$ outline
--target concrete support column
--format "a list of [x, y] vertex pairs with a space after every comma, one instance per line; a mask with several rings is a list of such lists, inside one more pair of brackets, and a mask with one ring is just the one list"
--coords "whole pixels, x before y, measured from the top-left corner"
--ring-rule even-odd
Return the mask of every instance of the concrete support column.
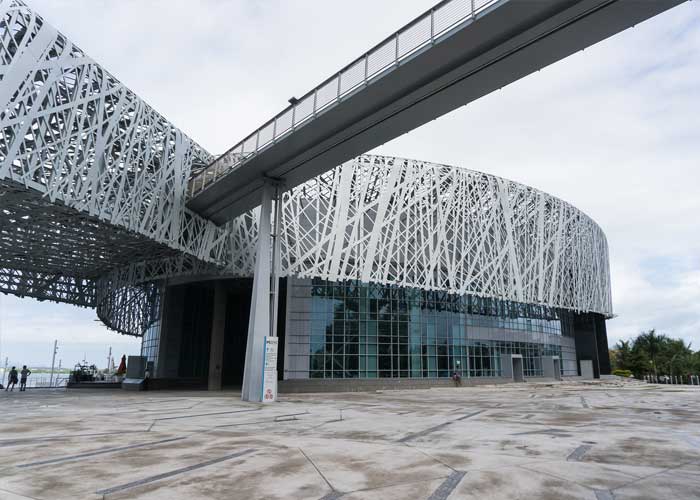
[[155, 376], [157, 378], [176, 378], [179, 374], [179, 365], [182, 336], [183, 318], [185, 298], [183, 287], [176, 287], [170, 286], [165, 288], [161, 303], [161, 328], [160, 332], [158, 361]]
[[218, 281], [215, 287], [211, 336], [209, 361], [208, 384], [208, 390], [213, 391], [222, 389], [222, 369], [224, 350], [224, 345], [226, 314], [226, 304], [227, 296], [225, 287], [223, 283]]
[[262, 401], [263, 365], [264, 337], [270, 334], [270, 287], [271, 265], [271, 223], [272, 201], [275, 188], [271, 183], [266, 183], [263, 189], [259, 220], [256, 255], [246, 351], [246, 355], [241, 400], [258, 402]]

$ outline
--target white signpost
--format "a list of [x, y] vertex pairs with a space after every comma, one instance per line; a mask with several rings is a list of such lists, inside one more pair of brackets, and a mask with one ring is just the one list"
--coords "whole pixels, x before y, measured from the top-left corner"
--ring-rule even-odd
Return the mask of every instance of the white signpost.
[[277, 366], [278, 344], [278, 338], [266, 336], [265, 339], [264, 349], [263, 370], [262, 403], [270, 403], [276, 401], [277, 393]]

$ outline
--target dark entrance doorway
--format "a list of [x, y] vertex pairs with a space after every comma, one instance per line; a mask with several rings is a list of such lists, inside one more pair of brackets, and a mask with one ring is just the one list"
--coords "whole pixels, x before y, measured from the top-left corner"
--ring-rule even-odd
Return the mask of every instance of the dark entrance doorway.
[[[246, 350], [253, 281], [252, 277], [226, 280], [227, 296], [227, 309], [224, 342], [224, 350], [222, 370], [222, 386], [226, 388], [238, 388], [242, 387]], [[283, 374], [286, 309], [286, 279], [280, 279], [279, 292], [277, 334], [279, 338], [278, 367], [278, 375], [281, 380]]]
[[253, 280], [248, 278], [227, 280], [227, 308], [222, 371], [222, 386], [229, 388], [237, 388], [242, 385], [248, 328]]

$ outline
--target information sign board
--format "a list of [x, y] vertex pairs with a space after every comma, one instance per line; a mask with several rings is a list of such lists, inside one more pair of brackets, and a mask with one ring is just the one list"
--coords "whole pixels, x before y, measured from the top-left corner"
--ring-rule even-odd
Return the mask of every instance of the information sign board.
[[262, 403], [268, 403], [276, 401], [277, 395], [277, 366], [278, 344], [278, 338], [266, 336], [264, 345], [263, 374]]

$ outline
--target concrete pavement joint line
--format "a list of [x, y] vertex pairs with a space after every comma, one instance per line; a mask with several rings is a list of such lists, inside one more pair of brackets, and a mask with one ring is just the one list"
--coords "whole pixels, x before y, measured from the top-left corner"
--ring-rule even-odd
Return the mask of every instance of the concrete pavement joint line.
[[344, 494], [344, 493], [336, 491], [332, 491], [320, 498], [322, 499], [319, 500], [335, 500], [340, 498], [345, 495]]
[[585, 444], [587, 445], [580, 445], [567, 457], [566, 461], [580, 461], [584, 456], [592, 447], [592, 445]]
[[473, 417], [482, 413], [486, 411], [487, 410], [481, 410], [468, 414], [464, 415], [456, 419], [455, 421], [460, 421]]
[[695, 461], [688, 461], [672, 466], [673, 467], [668, 467], [648, 475], [644, 476], [638, 477], [633, 480], [611, 489], [610, 491], [613, 492], [619, 489], [624, 488], [633, 484], [650, 478], [655, 476], [660, 475], [681, 467], [692, 464], [695, 464]]
[[135, 481], [97, 491], [94, 493], [100, 495], [107, 495], [154, 482], [170, 477], [202, 468], [255, 452], [257, 449], [248, 449], [214, 459], [189, 466], [176, 469], [163, 473], [148, 477]]
[[597, 500], [614, 500], [614, 496], [610, 490], [594, 490], [595, 495]]
[[214, 428], [219, 428], [236, 426], [249, 425], [261, 423], [282, 423], [292, 421], [297, 419], [278, 420], [279, 418], [284, 417], [290, 417], [302, 415], [306, 415], [311, 414], [307, 411], [304, 412], [291, 414], [279, 415], [276, 416], [272, 419], [260, 420], [248, 422], [235, 423], [229, 424], [225, 424], [214, 426]]
[[431, 495], [427, 500], [446, 500], [449, 496], [454, 490], [460, 482], [466, 473], [467, 472], [461, 471], [456, 471], [452, 472]]
[[[178, 398], [170, 398], [166, 399], [162, 399], [142, 401], [126, 402], [121, 404], [120, 407], [126, 406], [139, 405], [143, 405], [156, 403], [169, 402], [181, 402], [182, 400]], [[115, 408], [115, 411], [117, 411], [121, 408]]]
[[338, 498], [338, 496], [333, 497], [329, 497], [329, 495], [335, 494], [339, 493], [332, 485], [329, 481], [316, 465], [304, 451], [300, 448], [297, 448], [300, 452], [313, 467], [322, 478], [331, 490], [331, 492], [323, 497], [321, 500], [329, 498]]
[[371, 492], [385, 489], [394, 488], [398, 486], [402, 486], [414, 484], [423, 484], [431, 481], [440, 479], [444, 480], [448, 476], [443, 475], [439, 476], [433, 477], [428, 477], [416, 480], [396, 482], [397, 483], [389, 483], [379, 486], [362, 488], [350, 491], [344, 494], [354, 494], [364, 492]]
[[0, 441], [0, 447], [37, 443], [49, 441], [57, 441], [70, 439], [76, 437], [91, 437], [112, 435], [116, 435], [147, 432], [147, 430], [142, 430], [138, 431], [126, 431], [116, 432], [96, 433], [92, 433], [69, 435], [65, 435], [49, 436], [33, 438], [15, 439]]
[[471, 417], [475, 416], [484, 412], [486, 410], [482, 410], [467, 414], [454, 420], [442, 423], [424, 430], [415, 433], [409, 434], [396, 441], [402, 443], [412, 440], [416, 438], [424, 436], [442, 429], [446, 427], [455, 422], [464, 420]]
[[[552, 428], [548, 428], [539, 430], [521, 432], [510, 434], [513, 436], [532, 435], [541, 434], [550, 435], [556, 437], [566, 437], [571, 435], [570, 432], [563, 430]], [[534, 425], [540, 425], [539, 423]]]
[[177, 419], [194, 418], [204, 416], [209, 416], [229, 414], [243, 413], [248, 412], [258, 411], [262, 408], [258, 408], [239, 410], [228, 411], [207, 413], [190, 415], [179, 416], [169, 417], [164, 417], [153, 419], [156, 421], [174, 420]]
[[25, 498], [33, 500], [41, 500], [41, 499], [23, 494], [20, 494], [13, 491], [2, 488], [0, 488], [0, 492], [4, 491], [5, 492], [15, 495], [18, 497]]
[[425, 456], [435, 461], [448, 468], [454, 472], [457, 472], [457, 470], [450, 466], [450, 465], [435, 457], [421, 449], [416, 446], [412, 446], [408, 444], [404, 443], [403, 444], [403, 445], [418, 451]]
[[[585, 484], [572, 479], [549, 472], [533, 468], [529, 468], [530, 465], [534, 466], [538, 466], [541, 464], [533, 463], [518, 465], [519, 468], [526, 470], [535, 474], [540, 474], [552, 477], [564, 482], [568, 482], [579, 486], [583, 488], [595, 491], [595, 489]], [[549, 463], [560, 464], [560, 461], [546, 461], [542, 463]], [[624, 473], [623, 474], [630, 476], [630, 474]]]
[[17, 468], [24, 468], [42, 465], [53, 464], [68, 461], [74, 461], [84, 458], [127, 450], [131, 449], [157, 445], [186, 439], [186, 437], [178, 437], [161, 440], [118, 447], [110, 448], [68, 456], [59, 457], [40, 461], [16, 465]]

